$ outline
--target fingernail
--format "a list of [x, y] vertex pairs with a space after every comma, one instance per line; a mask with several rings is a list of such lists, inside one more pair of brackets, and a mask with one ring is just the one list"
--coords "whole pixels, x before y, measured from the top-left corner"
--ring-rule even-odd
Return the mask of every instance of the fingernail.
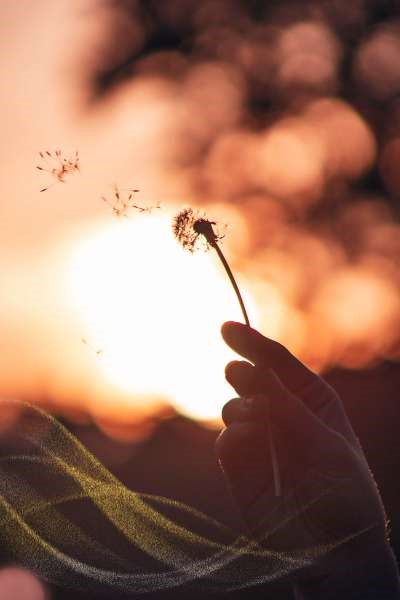
[[248, 329], [248, 326], [245, 324], [240, 322], [230, 321], [226, 321], [222, 326], [222, 332], [226, 329], [232, 331], [239, 329], [244, 329], [244, 328]]
[[240, 325], [239, 323], [232, 321], [228, 321], [224, 323], [223, 324], [221, 327], [221, 331], [223, 335], [227, 330], [231, 330], [231, 328]]
[[244, 361], [237, 360], [233, 360], [226, 365], [225, 370], [229, 370], [228, 371], [237, 367], [237, 365], [242, 365]]

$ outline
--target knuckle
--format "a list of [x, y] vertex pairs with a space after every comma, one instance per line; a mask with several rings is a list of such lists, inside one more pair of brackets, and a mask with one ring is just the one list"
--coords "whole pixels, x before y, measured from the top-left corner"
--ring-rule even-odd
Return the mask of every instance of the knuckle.
[[260, 349], [264, 354], [269, 355], [281, 356], [289, 354], [289, 352], [287, 348], [279, 342], [270, 338], [263, 336], [260, 345]]

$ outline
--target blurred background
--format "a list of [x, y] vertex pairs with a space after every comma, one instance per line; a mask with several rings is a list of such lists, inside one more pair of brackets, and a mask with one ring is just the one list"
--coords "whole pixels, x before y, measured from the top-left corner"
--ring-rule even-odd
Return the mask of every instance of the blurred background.
[[[184, 206], [198, 207], [225, 229], [222, 247], [240, 282], [253, 326], [282, 343], [313, 369], [324, 374], [341, 395], [379, 485], [391, 524], [393, 545], [400, 555], [399, 429], [400, 351], [400, 3], [395, 0], [307, 0], [303, 2], [247, 0], [83, 0], [73, 3], [66, 0], [3, 0], [0, 6], [0, 62], [3, 84], [0, 99], [0, 172], [2, 187], [0, 206], [0, 397], [34, 402], [59, 418], [128, 488], [183, 501], [236, 528], [239, 522], [215, 460], [212, 446], [220, 428], [220, 408], [234, 393], [224, 380], [224, 365], [235, 357], [222, 343], [218, 329], [224, 321], [242, 319], [228, 280], [211, 252], [185, 253], [172, 236], [170, 219]], [[45, 584], [4, 557], [0, 578], [0, 598], [32, 600], [92, 597]], [[0, 407], [0, 445], [3, 456], [21, 417], [19, 408]], [[78, 151], [80, 167], [59, 181], [50, 171], [58, 166], [46, 153], [58, 150], [71, 161]], [[136, 188], [135, 203], [151, 212], [131, 208], [119, 218], [112, 209], [117, 185], [123, 198]], [[274, 588], [229, 594], [238, 597], [291, 598], [288, 587], [278, 584]]]

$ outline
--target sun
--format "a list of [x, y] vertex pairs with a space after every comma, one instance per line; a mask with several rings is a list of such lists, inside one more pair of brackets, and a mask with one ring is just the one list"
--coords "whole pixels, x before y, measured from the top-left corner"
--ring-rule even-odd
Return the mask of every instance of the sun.
[[[93, 346], [102, 350], [100, 365], [102, 379], [118, 392], [132, 395], [132, 402], [148, 397], [165, 398], [180, 411], [194, 418], [210, 420], [218, 418], [223, 404], [235, 394], [224, 378], [224, 365], [235, 357], [223, 342], [219, 332], [221, 324], [227, 320], [241, 320], [241, 313], [232, 289], [212, 252], [199, 252], [191, 256], [181, 248], [171, 233], [171, 220], [167, 215], [155, 214], [124, 220], [98, 227], [76, 243], [68, 264], [66, 277], [69, 299], [82, 325], [82, 330]], [[245, 296], [253, 319], [255, 311], [253, 303], [245, 291]]]

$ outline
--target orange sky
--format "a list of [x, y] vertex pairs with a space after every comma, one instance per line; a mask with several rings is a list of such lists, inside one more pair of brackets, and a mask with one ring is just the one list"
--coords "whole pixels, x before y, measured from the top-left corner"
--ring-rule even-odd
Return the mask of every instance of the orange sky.
[[[224, 382], [223, 366], [233, 356], [220, 341], [219, 326], [224, 320], [241, 318], [235, 298], [214, 256], [203, 253], [190, 258], [178, 248], [170, 232], [170, 217], [183, 205], [205, 205], [210, 215], [230, 225], [223, 247], [239, 275], [254, 325], [284, 343], [316, 369], [335, 364], [360, 367], [379, 357], [397, 356], [400, 306], [399, 277], [396, 252], [399, 227], [380, 203], [361, 195], [340, 213], [341, 231], [356, 231], [361, 240], [359, 260], [350, 262], [344, 240], [330, 229], [307, 226], [300, 216], [322, 201], [331, 180], [355, 181], [379, 158], [375, 136], [366, 122], [350, 105], [334, 96], [342, 44], [327, 27], [308, 21], [288, 28], [278, 35], [273, 56], [279, 63], [278, 86], [292, 85], [294, 74], [313, 72], [313, 85], [322, 85], [326, 93], [256, 131], [248, 125], [245, 78], [252, 69], [266, 68], [270, 55], [255, 34], [243, 45], [235, 67], [221, 59], [191, 62], [172, 53], [166, 58], [185, 74], [175, 80], [155, 61], [143, 61], [140, 74], [97, 102], [91, 102], [88, 76], [107, 36], [110, 13], [96, 9], [94, 0], [77, 4], [64, 0], [4, 0], [0, 7], [0, 64], [2, 73], [0, 163], [2, 198], [0, 205], [0, 357], [0, 390], [4, 394], [84, 409], [93, 415], [135, 420], [136, 411], [147, 412], [166, 400], [195, 417], [214, 418], [232, 393]], [[34, 168], [41, 163], [37, 152], [59, 148], [69, 157], [78, 149], [82, 170], [42, 194], [38, 192], [52, 179]], [[161, 202], [163, 209], [144, 216], [132, 210], [128, 219], [116, 220], [100, 195], [111, 196], [114, 182], [122, 188], [139, 187], [138, 203], [148, 206]], [[385, 172], [391, 173], [389, 147], [386, 151]], [[139, 46], [143, 31], [133, 28]]]

